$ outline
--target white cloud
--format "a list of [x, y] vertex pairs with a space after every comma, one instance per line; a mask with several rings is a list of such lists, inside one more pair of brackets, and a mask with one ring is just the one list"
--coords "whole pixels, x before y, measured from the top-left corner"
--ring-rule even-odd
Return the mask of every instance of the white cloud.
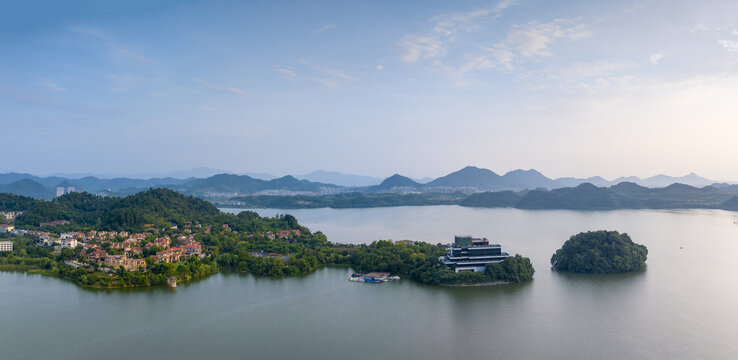
[[118, 92], [127, 91], [136, 87], [136, 78], [130, 75], [118, 75], [112, 74], [107, 76], [111, 82], [112, 86], [110, 90], [114, 92]]
[[354, 78], [338, 70], [328, 67], [311, 64], [307, 59], [298, 59], [298, 62], [302, 65], [301, 74], [308, 74], [306, 75], [299, 75], [295, 69], [291, 68], [278, 68], [277, 72], [281, 74], [285, 79], [297, 82], [306, 81], [316, 83], [330, 89], [337, 89], [354, 80]]
[[57, 92], [65, 91], [67, 89], [56, 82], [51, 80], [51, 79], [40, 77], [42, 78], [38, 78], [38, 81], [40, 85], [50, 90]]
[[329, 89], [334, 90], [339, 89], [341, 86], [340, 82], [336, 79], [332, 78], [312, 78], [311, 80], [320, 84]]
[[377, 64], [376, 67], [376, 69], [380, 71], [384, 70], [384, 69], [383, 65], [379, 64]]
[[354, 80], [352, 77], [340, 71], [327, 67], [315, 65], [308, 64], [309, 67], [317, 72], [328, 76], [329, 77], [341, 80]]
[[311, 31], [311, 33], [315, 34], [319, 33], [332, 29], [336, 27], [336, 25], [332, 23], [331, 23], [324, 25]]
[[143, 63], [151, 63], [150, 59], [131, 50], [117, 41], [111, 36], [97, 29], [89, 27], [79, 26], [74, 26], [69, 28], [70, 31], [85, 36], [94, 38], [102, 41], [112, 54], [117, 57]]
[[562, 67], [545, 68], [540, 70], [524, 71], [519, 74], [520, 81], [528, 88], [534, 90], [548, 90], [560, 93], [565, 91], [568, 95], [572, 92], [579, 93], [600, 93], [616, 87], [622, 88], [638, 80], [624, 71], [637, 67], [636, 63], [623, 63], [603, 61], [596, 62], [589, 62], [577, 63]]
[[409, 35], [402, 38], [400, 45], [403, 49], [403, 54], [400, 59], [405, 62], [415, 62], [423, 58], [432, 58], [441, 56], [444, 52], [442, 40], [436, 36], [425, 36]]
[[287, 68], [280, 68], [276, 70], [285, 78], [289, 80], [294, 80], [297, 78], [297, 74], [295, 70]]
[[513, 26], [512, 30], [507, 35], [504, 40], [498, 42], [489, 48], [483, 48], [478, 51], [464, 54], [456, 61], [458, 65], [449, 65], [448, 61], [442, 61], [438, 59], [432, 62], [432, 70], [442, 75], [458, 86], [464, 86], [467, 82], [465, 78], [467, 74], [481, 70], [498, 69], [504, 71], [522, 70], [521, 64], [527, 61], [535, 61], [540, 58], [553, 55], [552, 46], [559, 40], [576, 40], [591, 36], [591, 32], [582, 24], [574, 24], [571, 20], [558, 19], [552, 22], [541, 24], [536, 22]]
[[503, 47], [496, 47], [489, 50], [489, 55], [496, 59], [499, 64], [504, 68], [508, 70], [513, 70], [513, 63], [515, 56], [512, 51]]
[[718, 42], [722, 46], [729, 51], [734, 52], [738, 52], [738, 41], [720, 39]]
[[664, 54], [660, 53], [657, 53], [650, 56], [649, 61], [650, 63], [655, 65], [658, 64], [660, 60], [664, 57]]
[[711, 29], [702, 24], [697, 24], [690, 29], [690, 32], [703, 32], [708, 31]]
[[505, 0], [492, 7], [479, 9], [461, 13], [454, 13], [437, 16], [431, 19], [432, 27], [424, 33], [404, 36], [400, 41], [399, 45], [402, 50], [401, 60], [405, 62], [415, 62], [422, 59], [435, 58], [443, 56], [446, 50], [446, 44], [455, 40], [458, 33], [464, 31], [473, 31], [479, 28], [479, 22], [497, 19], [505, 9], [513, 5], [515, 1]]
[[588, 30], [584, 24], [579, 24], [571, 26], [566, 26], [571, 23], [569, 20], [558, 19], [552, 22], [540, 24], [536, 22], [531, 22], [527, 24], [514, 26], [512, 31], [508, 33], [506, 40], [497, 45], [502, 48], [509, 48], [518, 53], [521, 57], [530, 58], [548, 56], [552, 55], [550, 48], [553, 43], [560, 39], [564, 39], [575, 40], [592, 36], [592, 32]]
[[465, 75], [470, 72], [481, 70], [487, 70], [498, 66], [498, 63], [488, 56], [467, 54], [464, 58], [460, 65], [456, 67], [448, 66], [437, 60], [432, 64], [436, 72], [438, 72], [457, 86], [462, 86], [468, 84]]
[[214, 85], [207, 81], [200, 78], [194, 78], [194, 81], [202, 85], [206, 88], [219, 92], [223, 92], [240, 95], [249, 95], [246, 91], [235, 87], [223, 86]]

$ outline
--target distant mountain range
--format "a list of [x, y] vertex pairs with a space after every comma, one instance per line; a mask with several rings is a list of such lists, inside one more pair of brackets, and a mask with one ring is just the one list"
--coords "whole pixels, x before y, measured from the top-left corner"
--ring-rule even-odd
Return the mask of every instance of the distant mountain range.
[[382, 182], [382, 178], [361, 175], [347, 174], [322, 170], [317, 170], [308, 174], [295, 176], [296, 178], [316, 182], [326, 183], [349, 187], [357, 187], [377, 185]]
[[73, 187], [77, 190], [102, 195], [125, 196], [151, 188], [162, 187], [201, 197], [223, 198], [246, 195], [316, 195], [335, 194], [344, 192], [409, 194], [413, 193], [448, 194], [459, 192], [470, 194], [493, 191], [549, 190], [575, 187], [586, 182], [597, 187], [609, 187], [625, 182], [648, 188], [665, 187], [677, 183], [698, 187], [713, 184], [722, 191], [735, 191], [738, 195], [738, 185], [719, 183], [699, 176], [693, 173], [679, 177], [659, 175], [643, 179], [635, 177], [623, 177], [610, 181], [600, 177], [550, 179], [536, 170], [516, 170], [499, 175], [488, 169], [469, 166], [433, 180], [417, 181], [411, 178], [397, 174], [383, 180], [375, 177], [319, 170], [305, 175], [276, 177], [272, 175], [259, 173], [247, 175], [239, 175], [222, 173], [199, 177], [179, 178], [194, 173], [209, 174], [217, 169], [200, 168], [185, 172], [171, 172], [169, 177], [139, 178], [115, 178], [109, 179], [87, 176], [76, 178], [56, 176], [42, 177], [20, 173], [0, 174], [0, 192], [4, 192], [44, 199], [54, 198], [56, 186]]
[[315, 194], [324, 194], [342, 192], [342, 187], [336, 185], [300, 180], [292, 176], [286, 176], [270, 180], [266, 180], [256, 179], [246, 175], [219, 174], [211, 177], [200, 179], [194, 179], [173, 187], [174, 189], [184, 193], [198, 196], [211, 197], [225, 197], [236, 196], [236, 194], [257, 194], [261, 193], [279, 195], [293, 195], [310, 193]]

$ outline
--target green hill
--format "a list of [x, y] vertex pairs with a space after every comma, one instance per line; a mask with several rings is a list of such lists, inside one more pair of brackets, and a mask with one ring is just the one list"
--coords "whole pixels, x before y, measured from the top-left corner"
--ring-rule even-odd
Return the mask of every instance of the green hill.
[[621, 234], [616, 231], [607, 231], [601, 230], [577, 234], [573, 236], [552, 256], [551, 261], [553, 268], [557, 270], [584, 273], [617, 273], [637, 270], [643, 267], [647, 258], [648, 250], [644, 245], [634, 243], [626, 233]]
[[628, 204], [629, 202], [627, 198], [614, 192], [610, 189], [597, 187], [589, 183], [585, 183], [572, 188], [562, 188], [549, 191], [535, 190], [529, 192], [514, 206], [521, 209], [616, 209]]
[[699, 188], [683, 184], [673, 184], [664, 188], [647, 188], [631, 182], [624, 182], [607, 188], [585, 183], [577, 186], [550, 190], [535, 190], [529, 191], [516, 202], [514, 196], [508, 192], [490, 192], [473, 194], [461, 202], [461, 206], [488, 207], [507, 207], [512, 206], [522, 209], [562, 209], [585, 210], [635, 209], [707, 208], [719, 208], [728, 209], [731, 204], [723, 205], [732, 195], [711, 186]]
[[55, 195], [54, 191], [35, 181], [30, 179], [21, 179], [11, 183], [0, 185], [0, 193], [9, 193], [41, 199], [52, 199]]
[[88, 227], [100, 230], [116, 230], [141, 231], [147, 223], [159, 226], [166, 226], [172, 223], [182, 225], [187, 221], [206, 223], [213, 222], [216, 218], [225, 216], [211, 203], [167, 189], [151, 189], [125, 198], [103, 197], [92, 195], [88, 193], [75, 193], [67, 194], [50, 201], [36, 200], [4, 194], [0, 199], [0, 208], [25, 211], [16, 220], [17, 225], [37, 226], [41, 223], [56, 220], [68, 220], [70, 228]]
[[486, 192], [473, 194], [460, 202], [460, 206], [479, 207], [514, 207], [520, 200], [522, 196], [512, 191], [502, 191], [498, 192]]

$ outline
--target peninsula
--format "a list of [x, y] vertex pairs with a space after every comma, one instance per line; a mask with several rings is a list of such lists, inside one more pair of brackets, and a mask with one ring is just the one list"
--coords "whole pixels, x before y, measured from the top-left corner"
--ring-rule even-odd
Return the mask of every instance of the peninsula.
[[275, 277], [305, 274], [325, 265], [348, 265], [361, 272], [384, 271], [405, 276], [425, 284], [457, 284], [522, 281], [532, 278], [533, 270], [529, 260], [516, 255], [480, 267], [479, 272], [456, 272], [439, 261], [448, 251], [448, 247], [419, 242], [405, 242], [377, 241], [369, 245], [332, 244], [324, 234], [301, 226], [293, 216], [260, 217], [256, 212], [244, 211], [236, 215], [222, 212], [209, 202], [166, 189], [153, 189], [124, 198], [95, 196], [88, 193], [72, 192], [48, 201], [8, 194], [0, 194], [0, 209], [7, 224], [0, 226], [0, 241], [5, 241], [0, 256], [0, 270], [25, 271], [60, 277], [86, 287], [107, 288], [161, 286], [175, 281], [186, 282], [203, 278], [220, 271], [235, 271]]

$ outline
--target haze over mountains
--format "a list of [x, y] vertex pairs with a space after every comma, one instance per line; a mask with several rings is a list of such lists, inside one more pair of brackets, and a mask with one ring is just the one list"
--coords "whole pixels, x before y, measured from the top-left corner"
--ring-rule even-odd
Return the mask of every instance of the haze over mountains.
[[269, 174], [236, 175], [223, 173], [200, 177], [179, 178], [184, 175], [197, 173], [208, 174], [217, 169], [200, 168], [185, 172], [171, 172], [168, 177], [140, 178], [117, 178], [107, 179], [91, 176], [77, 178], [57, 176], [40, 177], [28, 174], [12, 173], [0, 174], [0, 191], [46, 199], [54, 198], [56, 187], [74, 187], [78, 191], [86, 191], [102, 195], [128, 195], [153, 187], [164, 187], [200, 197], [228, 197], [240, 195], [321, 195], [352, 191], [370, 193], [444, 193], [463, 192], [468, 194], [489, 191], [545, 189], [549, 190], [577, 186], [584, 183], [590, 183], [599, 187], [607, 187], [627, 182], [650, 188], [666, 187], [675, 183], [679, 183], [699, 187], [715, 184], [715, 181], [701, 177], [693, 173], [679, 177], [659, 175], [643, 179], [636, 177], [625, 177], [609, 180], [599, 177], [550, 179], [536, 170], [516, 170], [500, 175], [488, 169], [468, 166], [449, 174], [426, 182], [418, 181], [402, 175], [396, 174], [383, 180], [375, 177], [318, 170], [305, 175], [276, 177]]

